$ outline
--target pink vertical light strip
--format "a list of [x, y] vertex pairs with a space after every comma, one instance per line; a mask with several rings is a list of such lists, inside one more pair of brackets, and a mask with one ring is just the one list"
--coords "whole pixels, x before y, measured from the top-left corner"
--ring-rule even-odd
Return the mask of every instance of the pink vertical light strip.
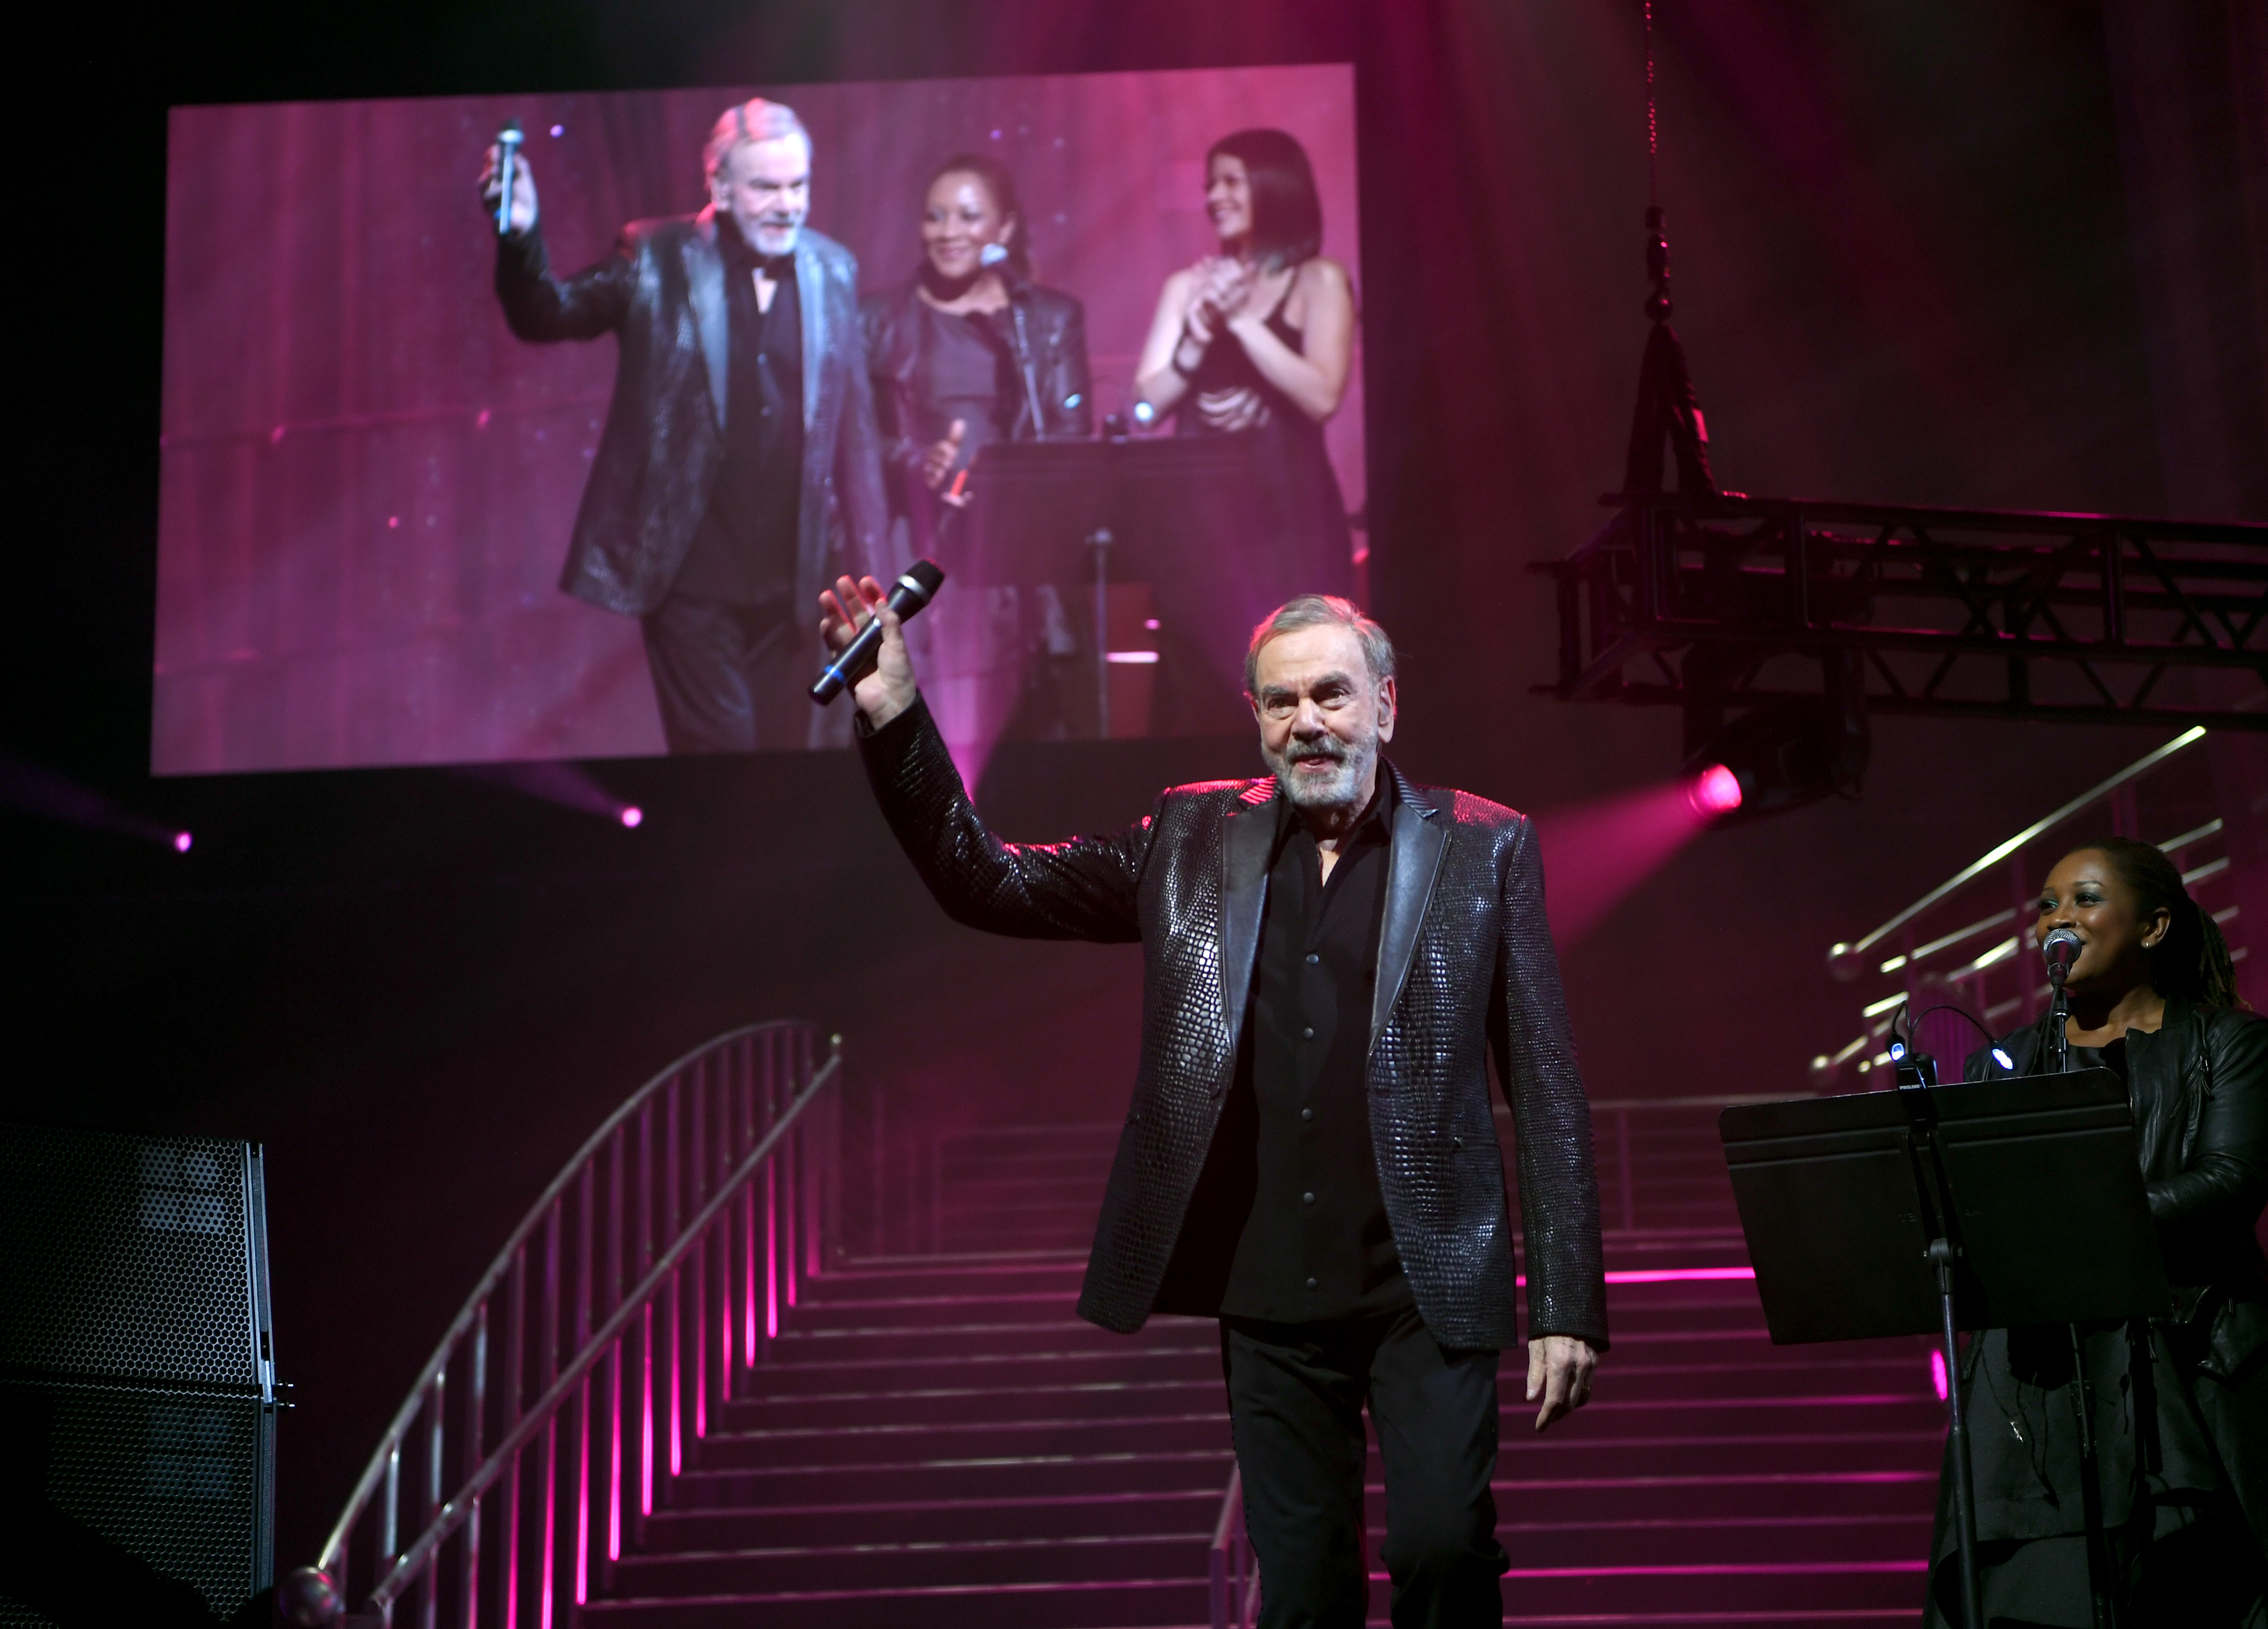
[[803, 1139], [803, 1124], [799, 1121], [789, 1132], [785, 1145], [775, 1153], [774, 1161], [782, 1165], [783, 1203], [781, 1206], [784, 1237], [783, 1257], [786, 1265], [784, 1301], [791, 1310], [798, 1304], [799, 1265], [799, 1166]]
[[504, 1577], [504, 1629], [518, 1629], [519, 1543], [519, 1493], [523, 1465], [519, 1453], [513, 1453], [508, 1476], [509, 1496], [505, 1503], [506, 1520], [504, 1524], [503, 1567]]
[[541, 1543], [541, 1573], [540, 1590], [540, 1629], [553, 1629], [556, 1561], [556, 1414], [545, 1426], [545, 1439]]
[[608, 1557], [610, 1561], [619, 1560], [621, 1554], [622, 1499], [622, 1450], [621, 1372], [622, 1359], [622, 1343], [617, 1338], [607, 1361], [610, 1437], [608, 1457]]
[[732, 1378], [734, 1339], [732, 1299], [731, 1222], [729, 1212], [717, 1228], [720, 1293], [718, 1384], [720, 1401], [728, 1394]]
[[589, 1552], [591, 1388], [587, 1375], [578, 1390], [578, 1470], [576, 1485], [576, 1525], [573, 1566], [573, 1600], [578, 1606], [586, 1603]]
[[763, 1169], [763, 1219], [762, 1234], [765, 1261], [765, 1332], [767, 1339], [777, 1339], [780, 1328], [780, 1296], [778, 1250], [777, 1235], [777, 1205], [774, 1176], [776, 1161], [767, 1161]]
[[1949, 1393], [1948, 1375], [1945, 1358], [1941, 1350], [1933, 1349], [1930, 1354], [1930, 1366], [1933, 1386], [1939, 1402], [1948, 1401]]
[[666, 1286], [668, 1306], [667, 1412], [669, 1471], [674, 1478], [682, 1473], [681, 1356], [681, 1331], [682, 1318], [680, 1298], [681, 1268], [671, 1273]]
[[[705, 1440], [707, 1389], [707, 1238], [702, 1237], [693, 1242], [689, 1269], [679, 1280], [691, 1287], [690, 1379], [694, 1440]], [[689, 1189], [688, 1209], [697, 1212], [707, 1198], [711, 1178], [709, 1153], [708, 1087], [711, 1059], [704, 1059], [696, 1068], [693, 1080], [688, 1125]]]
[[[754, 1184], [744, 1187], [740, 1203], [742, 1233], [741, 1263], [742, 1268], [743, 1358], [751, 1369], [756, 1362], [755, 1205]], [[742, 1120], [749, 1147], [753, 1147], [762, 1133], [756, 1119], [756, 1058], [753, 1036], [747, 1050], [740, 1085]]]
[[654, 1428], [652, 1308], [649, 1303], [642, 1316], [642, 1357], [640, 1383], [641, 1438], [640, 1493], [642, 1515], [651, 1515], [653, 1509]]
[[692, 1378], [691, 1382], [694, 1439], [705, 1441], [707, 1419], [706, 1272], [706, 1239], [696, 1242], [691, 1255], [691, 1272], [687, 1275], [693, 1286]]

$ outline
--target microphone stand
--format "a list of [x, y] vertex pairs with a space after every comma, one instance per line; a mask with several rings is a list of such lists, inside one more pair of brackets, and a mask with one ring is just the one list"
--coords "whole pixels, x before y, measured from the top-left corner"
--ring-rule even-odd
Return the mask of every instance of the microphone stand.
[[[2073, 1392], [2080, 1463], [2081, 1500], [2094, 1629], [2117, 1629], [2118, 1618], [2110, 1588], [2110, 1564], [2104, 1526], [2096, 1441], [2093, 1427], [2093, 1388], [2086, 1369], [2083, 1335], [2077, 1323], [2067, 1326], [2073, 1369]], [[2046, 1072], [2060, 1074], [2070, 1069], [2068, 967], [2051, 961], [2049, 969], [2051, 994], [2045, 1051]]]
[[1019, 277], [1004, 273], [1004, 281], [1007, 283], [1015, 349], [1035, 440], [1048, 439], [1047, 429], [1042, 408], [1035, 362], [1029, 336], [1027, 314], [1029, 287]]

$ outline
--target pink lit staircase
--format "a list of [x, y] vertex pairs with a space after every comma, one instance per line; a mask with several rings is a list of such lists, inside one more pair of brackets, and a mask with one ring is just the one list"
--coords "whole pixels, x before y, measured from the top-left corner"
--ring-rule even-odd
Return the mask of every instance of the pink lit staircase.
[[[576, 1614], [584, 1623], [644, 1629], [728, 1624], [779, 1629], [880, 1629], [883, 1625], [1193, 1625], [1209, 1622], [1208, 1551], [1232, 1463], [1211, 1324], [1163, 1318], [1130, 1340], [1081, 1324], [1071, 1311], [1115, 1127], [999, 1130], [936, 1149], [926, 1223], [935, 1253], [850, 1261], [814, 1280], [742, 1397], [713, 1412], [681, 1474], [657, 1487], [656, 1509]], [[1509, 1353], [1497, 1499], [1513, 1569], [1504, 1593], [1513, 1624], [1852, 1625], [1917, 1623], [1942, 1422], [1922, 1341], [1778, 1350], [1768, 1345], [1749, 1282], [1690, 1274], [1744, 1264], [1711, 1109], [1607, 1108], [1598, 1116], [1616, 1342], [1592, 1406], [1540, 1440], [1529, 1431]], [[1370, 1515], [1373, 1548], [1384, 1515], [1373, 1456]], [[1386, 1621], [1383, 1574], [1373, 1579], [1373, 1621]]]

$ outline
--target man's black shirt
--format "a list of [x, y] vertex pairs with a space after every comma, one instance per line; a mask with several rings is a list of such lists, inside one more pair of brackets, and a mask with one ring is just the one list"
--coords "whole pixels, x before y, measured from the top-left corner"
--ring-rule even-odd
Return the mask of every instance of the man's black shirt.
[[[724, 262], [729, 336], [724, 455], [706, 510], [672, 593], [740, 605], [789, 598], [796, 573], [804, 439], [800, 302], [792, 255], [767, 263], [749, 247], [728, 217], [717, 217], [717, 244]], [[761, 265], [775, 285], [769, 310], [758, 310], [754, 276]]]
[[1379, 1185], [1369, 1127], [1366, 1077], [1373, 995], [1395, 799], [1390, 777], [1381, 771], [1378, 793], [1340, 848], [1328, 882], [1322, 876], [1319, 849], [1305, 821], [1278, 791], [1276, 835], [1239, 1067], [1159, 1301], [1160, 1309], [1295, 1323], [1392, 1310], [1410, 1303]]

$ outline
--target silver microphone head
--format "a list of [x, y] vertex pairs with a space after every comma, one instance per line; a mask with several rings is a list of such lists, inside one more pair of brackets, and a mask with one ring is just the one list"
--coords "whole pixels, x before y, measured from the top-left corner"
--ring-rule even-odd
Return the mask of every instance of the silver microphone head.
[[2074, 931], [2067, 927], [2058, 927], [2050, 932], [2041, 942], [2041, 950], [2053, 979], [2059, 980], [2071, 968], [2082, 952], [2082, 942]]

